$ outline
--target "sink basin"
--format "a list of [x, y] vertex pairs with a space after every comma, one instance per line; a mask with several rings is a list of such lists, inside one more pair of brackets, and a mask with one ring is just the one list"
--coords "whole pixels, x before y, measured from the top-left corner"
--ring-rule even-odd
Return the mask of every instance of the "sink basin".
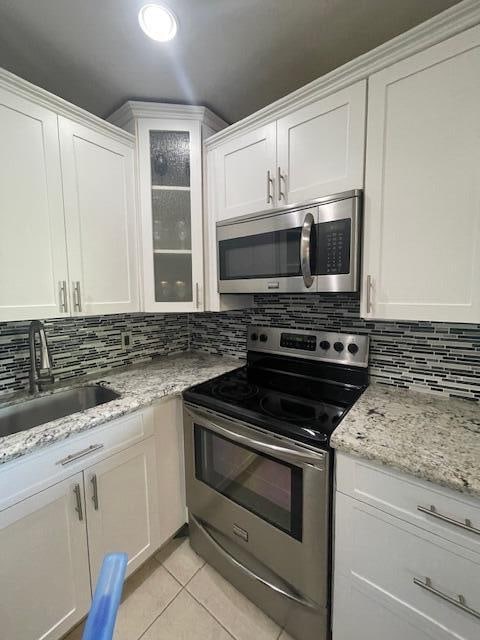
[[117, 393], [108, 388], [98, 385], [88, 385], [78, 388], [56, 392], [51, 395], [35, 398], [0, 409], [0, 437], [26, 430], [31, 428], [111, 401], [121, 397]]

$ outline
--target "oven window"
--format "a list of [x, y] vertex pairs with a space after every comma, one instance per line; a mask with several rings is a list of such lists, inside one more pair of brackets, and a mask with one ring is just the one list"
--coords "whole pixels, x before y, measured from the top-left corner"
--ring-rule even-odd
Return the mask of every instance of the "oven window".
[[302, 539], [302, 492], [303, 476], [302, 469], [231, 441], [195, 423], [194, 428], [195, 452], [195, 472], [196, 478], [230, 499], [298, 540]]
[[300, 241], [302, 228], [298, 227], [272, 232], [219, 241], [219, 262], [220, 280], [227, 280], [297, 276], [301, 276], [300, 253]]

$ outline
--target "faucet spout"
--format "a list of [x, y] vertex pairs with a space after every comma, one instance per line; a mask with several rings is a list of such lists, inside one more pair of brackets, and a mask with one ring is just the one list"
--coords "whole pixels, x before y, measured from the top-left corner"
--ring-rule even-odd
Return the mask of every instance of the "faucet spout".
[[[33, 320], [30, 325], [29, 330], [30, 373], [29, 374], [29, 391], [32, 395], [37, 389], [42, 390], [43, 385], [52, 384], [55, 379], [52, 370], [53, 364], [43, 323], [37, 320]], [[38, 338], [40, 354], [40, 363], [37, 362], [36, 343], [36, 337], [38, 333]]]

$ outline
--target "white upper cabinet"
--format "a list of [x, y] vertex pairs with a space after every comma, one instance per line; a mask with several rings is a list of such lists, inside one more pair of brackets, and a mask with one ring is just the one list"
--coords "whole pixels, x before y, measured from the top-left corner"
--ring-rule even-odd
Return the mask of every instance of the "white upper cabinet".
[[57, 123], [57, 115], [47, 109], [0, 88], [0, 321], [44, 318], [65, 315], [66, 311], [63, 301], [68, 278]]
[[218, 148], [215, 154], [216, 193], [217, 203], [217, 219], [221, 220], [268, 209], [274, 206], [275, 202], [274, 190], [275, 186], [276, 154], [276, 124], [273, 122], [232, 140]]
[[85, 127], [60, 116], [59, 126], [71, 292], [71, 310], [73, 315], [91, 315], [139, 311], [137, 268], [136, 228], [134, 194], [134, 151], [133, 146]]
[[214, 175], [212, 188], [215, 192], [216, 221], [263, 211], [287, 204], [301, 203], [313, 199], [356, 188], [363, 188], [366, 99], [366, 81], [362, 81], [296, 110], [281, 118], [224, 142], [210, 152], [208, 171]]
[[203, 229], [201, 143], [201, 123], [190, 120], [141, 119], [138, 124], [140, 199], [142, 231], [144, 294], [144, 306], [146, 311], [164, 311], [183, 312], [203, 310]]
[[362, 315], [368, 318], [468, 322], [480, 322], [480, 27], [475, 27], [373, 75], [369, 81], [366, 175], [366, 199]]
[[301, 203], [308, 200], [349, 190], [363, 187], [366, 102], [366, 81], [362, 81], [304, 107], [282, 118], [277, 121], [277, 156], [276, 197], [278, 205], [285, 204]]

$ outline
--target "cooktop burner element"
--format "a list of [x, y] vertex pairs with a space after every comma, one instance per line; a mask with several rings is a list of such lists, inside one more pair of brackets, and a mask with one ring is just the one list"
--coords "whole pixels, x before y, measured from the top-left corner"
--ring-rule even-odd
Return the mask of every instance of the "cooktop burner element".
[[192, 387], [183, 393], [185, 400], [221, 413], [317, 447], [326, 447], [333, 431], [367, 386], [368, 337], [364, 336], [329, 333], [303, 332], [261, 327], [249, 327], [247, 365], [209, 381]]

